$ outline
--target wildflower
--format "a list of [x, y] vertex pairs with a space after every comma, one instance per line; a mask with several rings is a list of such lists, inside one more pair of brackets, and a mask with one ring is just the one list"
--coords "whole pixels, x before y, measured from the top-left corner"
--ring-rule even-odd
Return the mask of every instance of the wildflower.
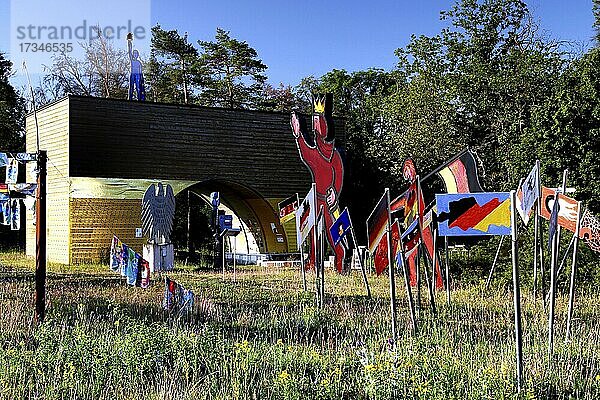
[[278, 375], [276, 381], [277, 383], [284, 384], [288, 382], [290, 378], [290, 376], [287, 370], [282, 370]]
[[376, 372], [378, 368], [376, 364], [366, 364], [364, 367], [364, 368], [367, 373], [371, 373]]
[[282, 339], [278, 339], [277, 341], [277, 345], [279, 346], [283, 346], [283, 341]]

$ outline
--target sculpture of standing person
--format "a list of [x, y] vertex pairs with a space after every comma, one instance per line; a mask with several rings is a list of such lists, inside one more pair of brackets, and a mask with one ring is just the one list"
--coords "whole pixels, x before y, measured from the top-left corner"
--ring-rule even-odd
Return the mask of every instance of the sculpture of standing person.
[[135, 88], [136, 98], [139, 101], [145, 101], [145, 90], [142, 69], [142, 63], [139, 57], [139, 53], [137, 49], [133, 50], [132, 47], [133, 35], [130, 31], [127, 36], [128, 48], [128, 53], [130, 61], [130, 71], [129, 84], [128, 99], [132, 101]]

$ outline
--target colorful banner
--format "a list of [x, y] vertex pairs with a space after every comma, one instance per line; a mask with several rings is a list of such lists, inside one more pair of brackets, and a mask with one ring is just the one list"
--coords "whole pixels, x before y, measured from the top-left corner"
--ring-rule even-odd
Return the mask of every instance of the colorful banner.
[[483, 192], [478, 180], [477, 165], [474, 156], [470, 150], [465, 150], [460, 155], [437, 172], [444, 181], [447, 193], [464, 193]]
[[7, 184], [10, 183], [17, 183], [18, 173], [18, 162], [17, 160], [13, 158], [9, 158], [8, 160], [8, 164], [6, 167], [6, 177], [5, 181]]
[[195, 296], [191, 290], [185, 288], [177, 282], [166, 277], [165, 280], [165, 290], [163, 300], [163, 306], [166, 311], [176, 313], [191, 312], [193, 309]]
[[113, 238], [111, 244], [109, 266], [112, 271], [120, 274], [127, 279], [127, 284], [144, 288], [144, 289], [148, 287], [150, 283], [150, 269], [149, 262], [131, 248], [122, 242], [118, 237], [113, 235]]
[[586, 209], [581, 220], [579, 237], [594, 251], [600, 253], [600, 220], [590, 212]]
[[367, 220], [368, 247], [371, 254], [373, 254], [381, 239], [387, 231], [389, 220], [389, 210], [388, 193], [386, 192], [381, 198], [371, 213]]
[[468, 236], [491, 235], [511, 235], [511, 221], [510, 192], [483, 192], [482, 193], [448, 194], [436, 194], [436, 202], [438, 213], [438, 227], [440, 236]]
[[280, 223], [283, 224], [294, 219], [295, 217], [295, 212], [298, 206], [298, 197], [296, 194], [278, 203]]
[[330, 229], [330, 233], [334, 243], [334, 246], [337, 246], [340, 241], [345, 237], [345, 235], [349, 233], [352, 227], [351, 224], [349, 213], [346, 207], [339, 216], [333, 223]]
[[[558, 221], [557, 219], [558, 225], [574, 233], [576, 230], [577, 218], [579, 211], [579, 202], [562, 194], [558, 195], [559, 202]], [[555, 191], [542, 185], [541, 206], [538, 214], [545, 219], [550, 220], [551, 213], [554, 205]]]
[[525, 180], [522, 181], [517, 193], [517, 202], [516, 207], [519, 214], [525, 225], [528, 225], [529, 216], [537, 200], [541, 196], [538, 165], [537, 162]]
[[314, 186], [308, 193], [305, 198], [299, 206], [295, 213], [297, 234], [297, 245], [299, 249], [308, 236], [316, 221], [315, 198]]
[[[388, 242], [387, 238], [383, 238], [386, 240], [381, 240], [377, 247], [375, 254], [374, 261], [375, 271], [377, 276], [381, 275], [389, 265], [387, 247], [388, 249]], [[392, 246], [391, 253], [392, 259], [396, 259], [399, 249], [400, 234], [399, 223], [397, 219], [391, 226], [390, 230]]]
[[20, 230], [20, 210], [21, 206], [20, 201], [19, 199], [11, 199], [10, 202], [10, 214], [11, 230], [16, 231], [16, 230]]

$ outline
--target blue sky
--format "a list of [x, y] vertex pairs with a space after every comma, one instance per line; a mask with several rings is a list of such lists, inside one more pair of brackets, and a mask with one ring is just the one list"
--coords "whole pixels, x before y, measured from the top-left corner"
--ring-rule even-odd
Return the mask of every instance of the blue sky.
[[[92, 15], [104, 24], [134, 17], [143, 24], [153, 25], [159, 23], [165, 28], [188, 32], [191, 40], [212, 40], [217, 26], [229, 30], [233, 37], [246, 41], [257, 50], [264, 63], [269, 66], [267, 73], [272, 84], [284, 83], [295, 84], [303, 77], [311, 75], [319, 76], [334, 68], [352, 71], [373, 67], [389, 69], [395, 65], [394, 49], [407, 45], [411, 34], [433, 35], [439, 32], [444, 23], [438, 19], [440, 10], [449, 9], [453, 2], [447, 0], [433, 1], [373, 0], [369, 1], [345, 0], [289, 2], [270, 0], [260, 1], [222, 0], [218, 1], [116, 0], [68, 2], [74, 6], [62, 7], [49, 7], [56, 2], [37, 0], [13, 0], [13, 20], [15, 16], [15, 9], [21, 7], [18, 17], [21, 21], [31, 19], [40, 24], [47, 19], [49, 24], [73, 23], [80, 20], [84, 12], [98, 8]], [[591, 43], [593, 18], [591, 1], [529, 0], [528, 4], [546, 36], [575, 43], [577, 48], [584, 48]], [[8, 52], [15, 65], [20, 67], [23, 59], [33, 66], [37, 57], [50, 55], [15, 54], [10, 52], [11, 38], [11, 0], [0, 0], [0, 51]], [[137, 41], [143, 55], [147, 46], [143, 41]], [[26, 8], [24, 2], [31, 3]]]

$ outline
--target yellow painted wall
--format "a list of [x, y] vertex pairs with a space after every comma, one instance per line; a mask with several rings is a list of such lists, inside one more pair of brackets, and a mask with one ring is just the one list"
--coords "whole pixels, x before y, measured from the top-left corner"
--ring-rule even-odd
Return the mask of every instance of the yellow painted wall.
[[[64, 263], [69, 263], [69, 194], [70, 190], [69, 173], [68, 101], [67, 97], [54, 105], [38, 111], [37, 116], [39, 127], [39, 131], [44, 133], [40, 140], [40, 149], [48, 151], [47, 196], [47, 257], [49, 261]], [[26, 255], [35, 256], [35, 226], [33, 226], [33, 213], [27, 210], [26, 239]], [[28, 115], [26, 121], [26, 152], [37, 152], [36, 139], [36, 127], [33, 115]], [[28, 170], [28, 181], [33, 180]]]

